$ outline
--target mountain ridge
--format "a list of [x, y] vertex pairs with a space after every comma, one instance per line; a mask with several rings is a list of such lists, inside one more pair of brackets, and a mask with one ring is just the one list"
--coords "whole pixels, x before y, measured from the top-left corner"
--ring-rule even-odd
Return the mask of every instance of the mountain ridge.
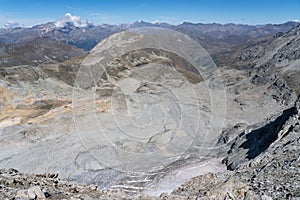
[[111, 25], [107, 24], [97, 25], [82, 19], [78, 16], [73, 16], [68, 13], [60, 20], [56, 21], [25, 28], [26, 27], [5, 28], [0, 29], [0, 42], [5, 43], [17, 43], [31, 40], [36, 37], [48, 37], [73, 45], [86, 51], [90, 50], [100, 41], [111, 34], [125, 30], [144, 27], [154, 27], [169, 28], [186, 34], [202, 44], [209, 51], [214, 52], [214, 48], [211, 51], [212, 45], [222, 48], [229, 46], [240, 44], [251, 38], [264, 37], [273, 36], [279, 32], [285, 32], [300, 24], [300, 22], [292, 21], [280, 24], [251, 25], [228, 23], [227, 24], [213, 23], [203, 24], [205, 23], [198, 23], [184, 22], [178, 25], [174, 25], [163, 22], [155, 22], [153, 23], [140, 20], [129, 24]]

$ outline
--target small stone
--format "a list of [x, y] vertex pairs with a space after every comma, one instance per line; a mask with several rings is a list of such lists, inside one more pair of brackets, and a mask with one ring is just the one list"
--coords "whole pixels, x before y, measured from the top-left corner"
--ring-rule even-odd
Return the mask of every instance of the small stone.
[[36, 196], [35, 192], [33, 188], [29, 188], [31, 189], [28, 189], [27, 193], [29, 198], [31, 199], [35, 199], [36, 197]]
[[97, 190], [97, 185], [91, 185], [89, 186], [91, 190]]
[[53, 179], [58, 177], [58, 174], [47, 174], [46, 177], [48, 178], [52, 178]]
[[268, 196], [264, 194], [264, 195], [261, 196], [261, 199], [264, 200], [272, 200], [272, 197]]
[[27, 190], [19, 190], [16, 194], [15, 199], [29, 200], [30, 199], [28, 195]]
[[72, 197], [71, 196], [70, 200], [80, 200], [80, 198]]
[[69, 192], [74, 193], [78, 193], [79, 192], [76, 186], [74, 186], [76, 185], [72, 186], [69, 188]]
[[46, 198], [44, 193], [42, 191], [40, 187], [39, 186], [35, 186], [33, 187], [29, 189], [28, 188], [28, 193], [31, 192], [33, 192], [36, 196], [38, 199], [45, 199]]
[[298, 123], [296, 126], [295, 124], [294, 130], [295, 132], [299, 132], [300, 128], [300, 125]]
[[168, 197], [168, 193], [161, 193], [159, 197], [165, 199]]

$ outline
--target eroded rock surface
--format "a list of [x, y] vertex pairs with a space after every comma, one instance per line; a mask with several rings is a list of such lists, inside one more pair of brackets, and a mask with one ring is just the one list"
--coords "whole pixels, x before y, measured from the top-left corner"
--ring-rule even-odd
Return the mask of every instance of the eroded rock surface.
[[[1, 68], [0, 103], [0, 168], [17, 168], [21, 173], [14, 170], [1, 170], [0, 185], [2, 198], [45, 198], [124, 199], [269, 199], [299, 199], [299, 101], [297, 97], [299, 93], [299, 26], [286, 34], [280, 35], [260, 45], [248, 47], [239, 52], [235, 52], [238, 66], [225, 66], [217, 70], [211, 65], [200, 74], [192, 68], [191, 61], [166, 50], [156, 50], [145, 48], [139, 51], [133, 50], [119, 56], [107, 65], [101, 66], [101, 51], [96, 47], [86, 61], [78, 58], [60, 63], [46, 64], [34, 66], [28, 65]], [[165, 193], [155, 198], [140, 193], [159, 186], [153, 193], [159, 194], [164, 185], [168, 184], [171, 176], [180, 176], [185, 183], [169, 194]], [[222, 157], [224, 166], [233, 171], [222, 172], [221, 167], [213, 170], [203, 170], [205, 174], [193, 170], [211, 159], [219, 160], [218, 167]], [[92, 73], [84, 73], [81, 80], [76, 76], [81, 64], [85, 67], [90, 67]], [[189, 170], [203, 175], [187, 180]], [[226, 99], [224, 109], [217, 109], [210, 100], [213, 95], [216, 105], [222, 105]], [[109, 49], [114, 41], [109, 39], [100, 44]], [[215, 127], [213, 134], [203, 134], [215, 124], [220, 125]], [[94, 186], [87, 186], [83, 184], [96, 184], [99, 190]], [[45, 175], [46, 172], [59, 175]], [[111, 188], [107, 192], [102, 188]], [[216, 76], [217, 71], [223, 76]], [[115, 36], [113, 40], [122, 39]], [[225, 64], [233, 64], [226, 60]], [[211, 118], [213, 111], [216, 115]]]

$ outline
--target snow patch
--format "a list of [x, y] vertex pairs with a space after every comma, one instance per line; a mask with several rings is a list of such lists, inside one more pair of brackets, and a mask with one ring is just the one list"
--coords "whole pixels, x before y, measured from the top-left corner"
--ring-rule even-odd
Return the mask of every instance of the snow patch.
[[163, 193], [167, 193], [169, 194], [174, 190], [185, 182], [189, 180], [194, 177], [202, 175], [209, 173], [214, 173], [223, 172], [227, 169], [226, 168], [222, 163], [223, 158], [211, 158], [211, 159], [200, 162], [201, 163], [189, 164], [187, 165], [171, 171], [165, 174], [165, 176], [155, 182], [155, 181], [146, 187], [147, 189], [142, 192], [144, 193], [151, 196], [161, 196], [159, 195]]

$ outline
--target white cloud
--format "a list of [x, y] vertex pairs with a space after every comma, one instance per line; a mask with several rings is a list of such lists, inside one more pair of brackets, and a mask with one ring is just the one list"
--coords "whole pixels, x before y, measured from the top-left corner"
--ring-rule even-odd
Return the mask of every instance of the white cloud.
[[4, 28], [8, 22], [18, 22], [19, 25], [17, 26], [24, 27], [31, 27], [35, 25], [46, 23], [50, 21], [54, 21], [54, 19], [52, 18], [33, 18], [19, 17], [21, 18], [15, 17], [10, 17], [9, 14], [5, 13], [1, 13], [0, 16], [0, 28]]
[[3, 28], [13, 28], [19, 26], [19, 23], [14, 21], [9, 21], [3, 25]]
[[69, 24], [71, 24], [75, 26], [76, 27], [86, 27], [91, 24], [91, 23], [86, 20], [82, 20], [80, 16], [74, 16], [69, 13], [66, 13], [62, 18], [62, 19], [57, 21], [54, 23], [56, 27], [61, 28], [67, 26]]

